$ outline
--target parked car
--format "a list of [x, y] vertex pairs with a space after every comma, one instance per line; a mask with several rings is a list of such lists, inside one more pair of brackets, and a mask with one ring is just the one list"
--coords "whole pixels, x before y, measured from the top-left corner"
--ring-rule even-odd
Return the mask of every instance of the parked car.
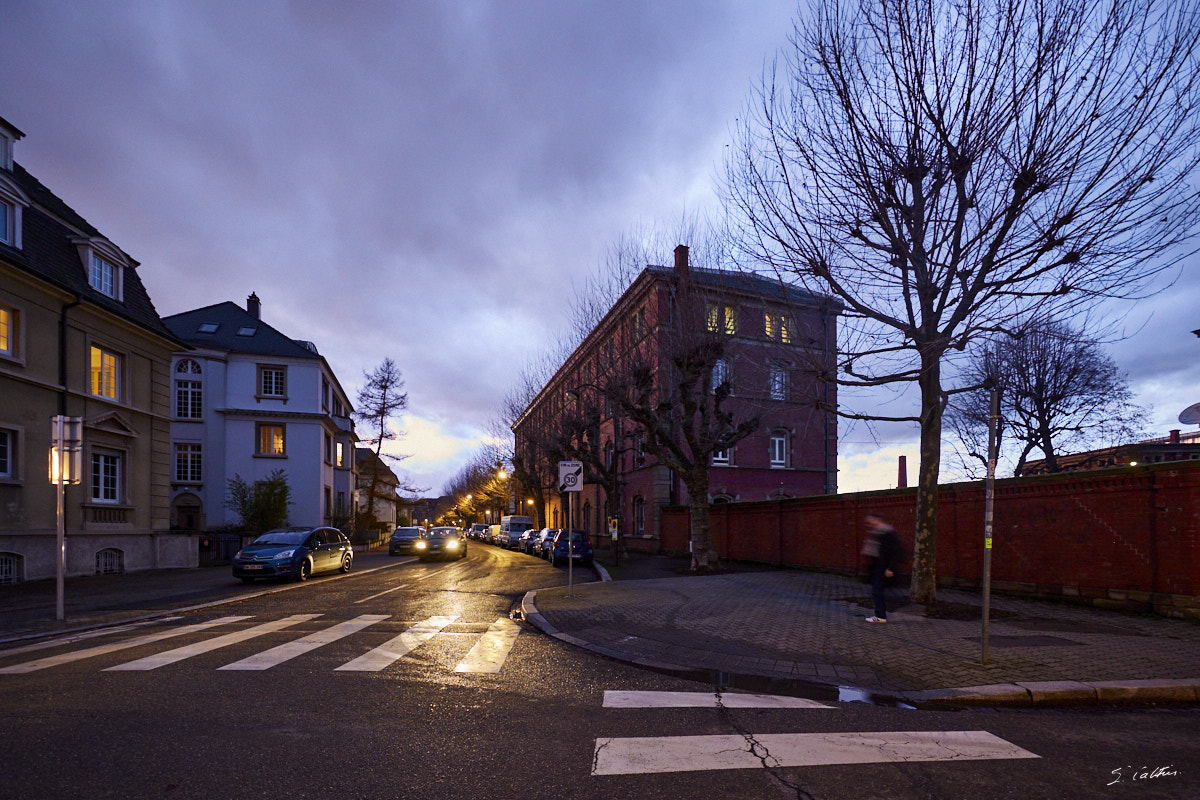
[[531, 528], [521, 533], [517, 541], [516, 548], [522, 552], [528, 554], [533, 554], [533, 545], [540, 534], [541, 529]]
[[499, 531], [496, 536], [496, 544], [505, 549], [514, 549], [517, 545], [521, 534], [533, 527], [533, 520], [528, 516], [507, 515], [502, 518]]
[[303, 582], [312, 574], [335, 571], [349, 572], [352, 566], [353, 548], [344, 534], [339, 529], [328, 527], [295, 527], [274, 529], [261, 535], [237, 553], [233, 560], [233, 575], [249, 584], [260, 578], [293, 577]]
[[530, 553], [546, 560], [549, 547], [552, 545], [554, 536], [558, 533], [560, 529], [545, 528], [538, 532], [536, 538], [532, 544]]
[[389, 557], [405, 553], [415, 553], [415, 542], [425, 533], [425, 528], [421, 526], [401, 527], [395, 529], [389, 541]]
[[553, 544], [548, 551], [548, 559], [554, 567], [566, 563], [569, 557], [581, 565], [591, 567], [593, 560], [593, 551], [587, 532], [576, 530], [569, 531], [570, 543], [570, 553], [568, 549], [568, 532], [564, 530], [559, 530], [552, 539]]
[[497, 543], [497, 539], [500, 529], [500, 524], [494, 524], [489, 526], [484, 535], [486, 542], [493, 545]]
[[483, 523], [476, 523], [471, 525], [471, 526], [467, 533], [469, 538], [479, 541], [484, 541], [485, 537], [484, 535], [488, 528], [488, 525]]
[[463, 531], [455, 527], [443, 526], [430, 529], [415, 543], [415, 547], [421, 561], [425, 561], [435, 558], [461, 558], [467, 555], [467, 540]]

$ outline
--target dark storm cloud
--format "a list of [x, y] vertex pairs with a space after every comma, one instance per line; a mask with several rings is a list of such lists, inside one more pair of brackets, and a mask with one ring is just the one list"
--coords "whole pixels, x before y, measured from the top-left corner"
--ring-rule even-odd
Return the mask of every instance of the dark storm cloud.
[[[791, 3], [681, 2], [9, 3], [0, 35], [0, 68], [6, 77], [0, 113], [27, 133], [16, 158], [136, 259], [160, 313], [169, 314], [258, 292], [266, 319], [290, 335], [315, 340], [352, 394], [364, 371], [391, 355], [406, 373], [413, 412], [447, 430], [480, 430], [526, 357], [561, 326], [572, 279], [591, 269], [606, 246], [634, 225], [670, 220], [711, 200], [711, 179], [750, 80], [787, 34]], [[405, 465], [420, 472], [419, 455]]]

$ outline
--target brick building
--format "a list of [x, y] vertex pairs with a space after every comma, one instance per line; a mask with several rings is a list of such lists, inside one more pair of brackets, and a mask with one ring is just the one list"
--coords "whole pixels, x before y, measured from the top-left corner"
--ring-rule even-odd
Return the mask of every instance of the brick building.
[[[566, 500], [557, 491], [556, 460], [563, 456], [555, 443], [565, 426], [591, 426], [594, 451], [615, 477], [608, 485], [592, 476], [578, 496], [573, 524], [597, 537], [606, 529], [605, 496], [611, 490], [619, 497], [618, 517], [627, 547], [654, 549], [663, 506], [690, 504], [681, 478], [641, 449], [639, 430], [605, 393], [610, 381], [635, 360], [652, 364], [657, 389], [671, 380], [669, 365], [674, 340], [698, 328], [722, 334], [722, 355], [713, 368], [712, 385], [727, 381], [733, 391], [725, 405], [736, 422], [756, 417], [761, 421], [754, 433], [711, 457], [708, 500], [717, 503], [836, 493], [836, 386], [817, 377], [834, 367], [837, 307], [825, 299], [765, 277], [690, 266], [687, 247], [676, 248], [674, 268], [651, 266], [644, 269], [515, 421], [515, 463], [522, 465], [523, 508], [527, 497], [535, 499], [540, 523], [552, 527], [566, 526]], [[700, 309], [694, 316], [686, 312], [688, 306]]]

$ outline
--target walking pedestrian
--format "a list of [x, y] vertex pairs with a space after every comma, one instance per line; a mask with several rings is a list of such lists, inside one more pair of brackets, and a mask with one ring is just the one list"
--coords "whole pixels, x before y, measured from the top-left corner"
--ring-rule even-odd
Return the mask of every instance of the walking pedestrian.
[[886, 623], [886, 581], [894, 576], [903, 549], [898, 536], [893, 528], [882, 516], [873, 513], [866, 516], [868, 534], [863, 546], [863, 555], [867, 556], [875, 613], [864, 620], [869, 623]]

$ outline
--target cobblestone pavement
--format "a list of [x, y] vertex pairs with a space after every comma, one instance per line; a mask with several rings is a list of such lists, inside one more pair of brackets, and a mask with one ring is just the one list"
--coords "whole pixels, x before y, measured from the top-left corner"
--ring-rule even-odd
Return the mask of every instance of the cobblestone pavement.
[[[1200, 677], [1200, 623], [1054, 603], [992, 596], [988, 665], [982, 664], [982, 625], [978, 613], [973, 621], [926, 617], [924, 606], [909, 603], [889, 612], [887, 625], [868, 624], [870, 587], [843, 576], [799, 571], [771, 570], [712, 576], [624, 580], [578, 585], [570, 598], [562, 588], [538, 591], [528, 601], [528, 618], [552, 634], [610, 656], [644, 664], [836, 683], [926, 699], [1006, 699], [1022, 702], [1123, 699], [1196, 700]], [[939, 590], [939, 602], [981, 607], [979, 594]]]

